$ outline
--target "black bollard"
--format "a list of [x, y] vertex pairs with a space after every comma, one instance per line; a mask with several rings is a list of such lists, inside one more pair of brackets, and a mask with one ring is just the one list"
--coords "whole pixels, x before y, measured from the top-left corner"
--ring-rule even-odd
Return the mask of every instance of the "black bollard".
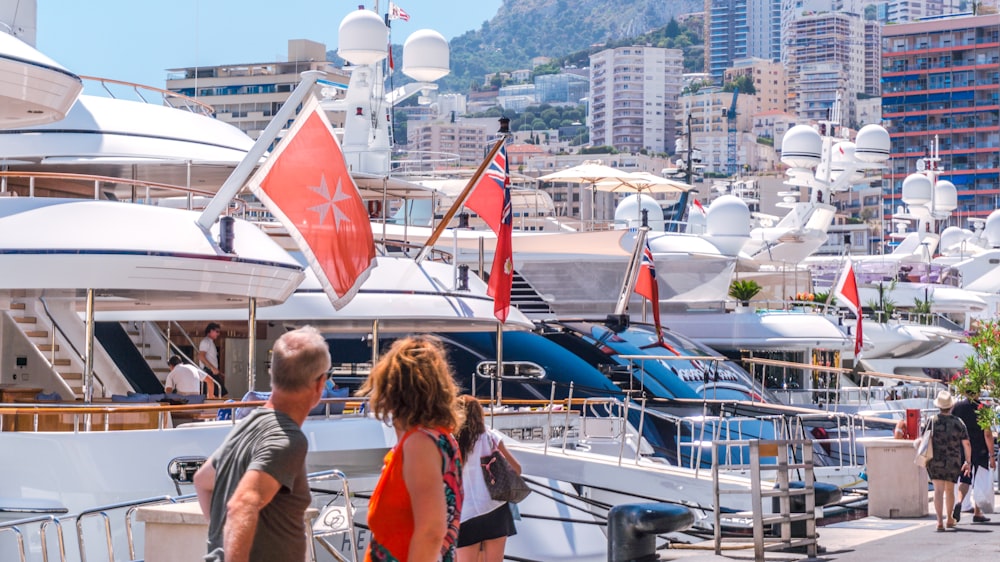
[[694, 521], [694, 514], [686, 507], [671, 504], [657, 503], [617, 505], [610, 510], [608, 518], [608, 562], [641, 562], [657, 560], [656, 549], [656, 535], [680, 531], [690, 528]]

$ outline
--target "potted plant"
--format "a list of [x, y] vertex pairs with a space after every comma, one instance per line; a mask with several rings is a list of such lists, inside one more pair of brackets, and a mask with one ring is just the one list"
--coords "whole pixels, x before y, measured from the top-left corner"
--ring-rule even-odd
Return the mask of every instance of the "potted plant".
[[745, 308], [749, 306], [749, 301], [761, 291], [762, 287], [754, 280], [736, 280], [731, 283], [728, 294], [737, 301]]

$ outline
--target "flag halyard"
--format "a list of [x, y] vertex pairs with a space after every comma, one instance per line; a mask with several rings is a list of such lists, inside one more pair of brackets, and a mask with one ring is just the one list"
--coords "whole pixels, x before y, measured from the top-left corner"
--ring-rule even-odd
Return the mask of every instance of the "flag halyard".
[[339, 310], [353, 298], [376, 264], [374, 244], [367, 209], [347, 168], [343, 153], [323, 112], [315, 98], [309, 97], [283, 140], [247, 183], [250, 189], [285, 227], [304, 255], [334, 307]]

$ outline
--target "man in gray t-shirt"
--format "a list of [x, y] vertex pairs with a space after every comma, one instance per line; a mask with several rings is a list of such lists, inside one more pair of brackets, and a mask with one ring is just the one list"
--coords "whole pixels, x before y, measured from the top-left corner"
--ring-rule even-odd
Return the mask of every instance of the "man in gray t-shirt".
[[283, 334], [275, 344], [272, 355], [271, 374], [272, 394], [265, 405], [237, 424], [220, 448], [215, 451], [195, 476], [194, 481], [202, 511], [209, 515], [208, 561], [221, 562], [304, 560], [306, 552], [305, 511], [311, 501], [305, 468], [308, 441], [300, 428], [312, 408], [319, 402], [330, 365], [329, 349], [323, 337], [314, 328], [306, 327]]

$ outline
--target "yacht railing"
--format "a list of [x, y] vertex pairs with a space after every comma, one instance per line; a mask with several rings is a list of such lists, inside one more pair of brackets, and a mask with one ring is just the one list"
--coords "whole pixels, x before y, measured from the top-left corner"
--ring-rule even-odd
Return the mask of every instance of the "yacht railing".
[[[92, 198], [96, 200], [102, 200], [101, 188], [103, 184], [121, 184], [130, 185], [146, 189], [146, 201], [150, 199], [150, 191], [154, 189], [184, 193], [193, 195], [210, 197], [214, 196], [214, 191], [190, 187], [126, 178], [86, 174], [56, 172], [26, 171], [0, 171], [0, 195], [35, 197], [36, 185], [37, 180], [55, 180], [67, 182], [91, 183], [93, 185]], [[27, 179], [28, 185], [26, 195], [11, 190], [9, 179]], [[79, 192], [85, 193], [86, 189]]]
[[[855, 406], [908, 398], [933, 398], [944, 383], [935, 379], [914, 376], [865, 371], [760, 358], [748, 357], [741, 361], [755, 381], [759, 380], [772, 392], [783, 399], [785, 403], [795, 405], [815, 405], [835, 410], [842, 406]], [[811, 376], [813, 385], [802, 389], [802, 382]], [[896, 381], [898, 386], [882, 386], [888, 381]], [[766, 384], [769, 378], [779, 384]], [[858, 379], [855, 384], [852, 375]]]
[[[223, 401], [201, 404], [168, 405], [157, 403], [131, 403], [123, 402], [93, 405], [34, 403], [6, 405], [0, 404], [0, 428], [14, 427], [13, 431], [26, 432], [54, 431], [80, 433], [91, 431], [102, 432], [135, 429], [150, 429], [163, 430], [172, 428], [175, 423], [222, 421], [233, 424], [237, 421], [232, 413], [241, 408], [251, 409], [264, 405], [265, 400], [251, 401]], [[364, 415], [367, 400], [358, 398], [327, 398], [320, 401], [323, 406], [322, 417]], [[343, 403], [342, 415], [333, 413], [333, 409], [340, 410]], [[92, 424], [85, 423], [88, 418], [98, 421]], [[8, 424], [7, 419], [14, 419], [13, 424]]]
[[135, 101], [140, 101], [144, 103], [154, 103], [146, 98], [158, 97], [161, 104], [177, 109], [185, 109], [191, 112], [211, 117], [215, 116], [215, 111], [213, 107], [188, 96], [172, 91], [135, 83], [105, 78], [81, 75], [80, 78], [84, 80], [99, 83], [108, 96], [114, 99], [119, 99], [112, 87], [119, 87], [124, 91], [131, 91], [135, 97]]

